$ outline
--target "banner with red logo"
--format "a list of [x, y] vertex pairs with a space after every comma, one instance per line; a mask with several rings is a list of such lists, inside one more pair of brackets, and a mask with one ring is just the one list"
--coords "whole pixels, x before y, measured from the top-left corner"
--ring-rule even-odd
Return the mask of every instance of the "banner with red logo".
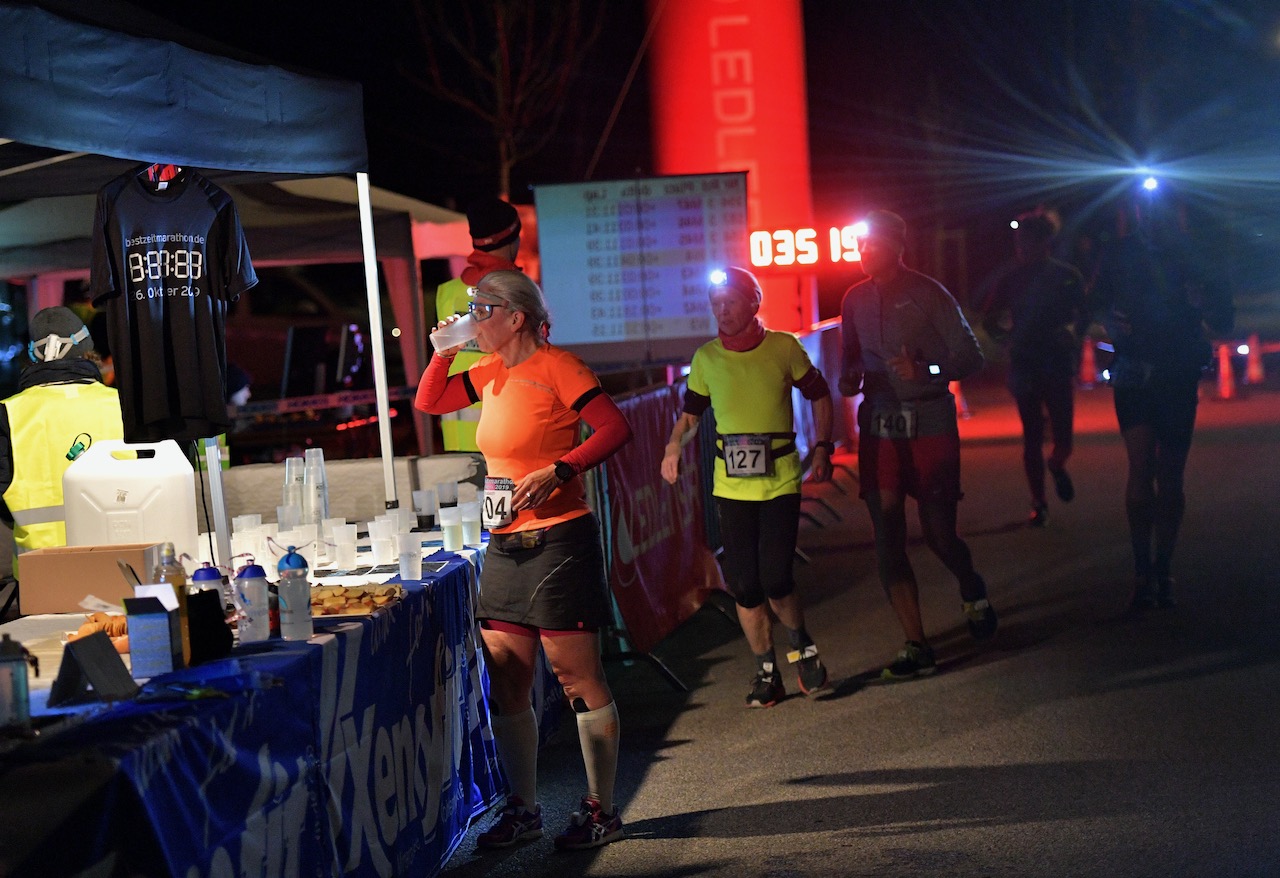
[[633, 428], [634, 439], [606, 461], [611, 538], [610, 584], [626, 627], [626, 634], [633, 648], [646, 653], [700, 608], [709, 589], [723, 588], [719, 568], [707, 544], [703, 515], [703, 495], [696, 441], [685, 447], [681, 476], [675, 485], [668, 485], [659, 472], [664, 449], [682, 405], [677, 387], [663, 387], [617, 401]]

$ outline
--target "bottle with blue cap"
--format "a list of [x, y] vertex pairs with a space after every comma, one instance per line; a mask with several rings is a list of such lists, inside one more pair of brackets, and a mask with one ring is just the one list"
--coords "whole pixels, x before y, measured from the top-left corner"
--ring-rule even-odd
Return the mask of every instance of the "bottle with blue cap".
[[234, 596], [240, 615], [237, 626], [239, 643], [261, 642], [269, 639], [271, 631], [268, 582], [264, 568], [249, 557], [248, 562], [237, 571], [234, 582]]
[[282, 638], [286, 640], [308, 640], [313, 632], [308, 573], [308, 564], [305, 558], [296, 551], [296, 547], [290, 545], [278, 564], [279, 579], [278, 590], [280, 609], [280, 629]]

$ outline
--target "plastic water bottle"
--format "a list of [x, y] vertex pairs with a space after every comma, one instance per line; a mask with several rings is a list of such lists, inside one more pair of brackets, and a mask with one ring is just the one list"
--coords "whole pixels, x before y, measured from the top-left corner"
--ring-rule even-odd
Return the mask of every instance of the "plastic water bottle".
[[192, 573], [189, 591], [214, 590], [218, 591], [227, 616], [234, 612], [234, 602], [233, 593], [229, 582], [221, 569], [214, 566], [209, 562], [203, 562], [201, 566]]
[[307, 560], [296, 552], [294, 546], [289, 546], [287, 552], [278, 563], [279, 580], [278, 593], [280, 608], [280, 628], [282, 638], [286, 640], [308, 640], [313, 632]]
[[176, 556], [175, 545], [171, 542], [164, 542], [161, 546], [160, 558], [153, 571], [152, 582], [158, 584], [169, 584], [174, 590], [178, 606], [183, 666], [189, 666], [191, 661], [191, 651], [187, 601], [187, 584], [188, 580], [186, 570]]
[[241, 644], [265, 641], [269, 639], [271, 631], [268, 582], [264, 569], [250, 559], [249, 563], [239, 569], [235, 577], [234, 586], [235, 598], [241, 614], [238, 624], [238, 639]]

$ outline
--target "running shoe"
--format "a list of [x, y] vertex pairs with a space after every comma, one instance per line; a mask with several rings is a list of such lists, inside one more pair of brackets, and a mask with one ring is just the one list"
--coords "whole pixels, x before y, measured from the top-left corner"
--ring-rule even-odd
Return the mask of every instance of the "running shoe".
[[1140, 575], [1135, 577], [1133, 594], [1129, 608], [1131, 612], [1139, 612], [1143, 610], [1155, 608], [1157, 604], [1157, 596], [1150, 577]]
[[1043, 527], [1047, 524], [1048, 514], [1048, 508], [1046, 503], [1034, 503], [1028, 518], [1028, 525], [1032, 527]]
[[540, 805], [536, 805], [531, 811], [519, 796], [510, 795], [495, 821], [488, 829], [477, 836], [476, 844], [478, 848], [492, 849], [508, 847], [519, 842], [539, 838], [543, 835], [543, 825]]
[[759, 671], [753, 681], [752, 688], [746, 698], [746, 707], [751, 708], [765, 708], [772, 707], [785, 696], [785, 689], [782, 682], [780, 673], [776, 669], [767, 672], [763, 670]]
[[579, 810], [571, 814], [570, 823], [566, 830], [557, 836], [554, 841], [555, 847], [560, 850], [578, 850], [599, 847], [623, 836], [623, 827], [618, 808], [615, 804], [611, 814], [604, 813], [599, 802], [591, 798], [584, 798], [581, 802]]
[[1070, 502], [1074, 499], [1075, 491], [1071, 477], [1063, 467], [1049, 467], [1049, 472], [1053, 479], [1056, 493], [1060, 500], [1064, 502]]
[[893, 662], [881, 671], [881, 681], [902, 681], [930, 675], [936, 672], [937, 668], [932, 649], [927, 645], [908, 640]]
[[797, 666], [798, 684], [801, 691], [808, 696], [812, 696], [826, 689], [828, 685], [828, 675], [827, 670], [819, 657], [816, 645], [811, 644], [803, 649], [790, 651], [788, 657], [789, 661]]
[[989, 639], [995, 635], [998, 624], [997, 614], [986, 598], [963, 602], [962, 607], [971, 636], [976, 640], [980, 641]]

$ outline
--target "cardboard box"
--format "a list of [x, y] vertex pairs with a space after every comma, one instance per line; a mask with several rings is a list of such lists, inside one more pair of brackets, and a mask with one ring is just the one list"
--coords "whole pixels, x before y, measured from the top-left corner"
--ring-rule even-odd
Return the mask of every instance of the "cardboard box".
[[85, 612], [78, 604], [89, 594], [111, 603], [122, 606], [123, 599], [134, 595], [133, 585], [126, 580], [117, 563], [120, 559], [129, 564], [143, 582], [147, 582], [159, 558], [161, 543], [136, 543], [115, 545], [55, 547], [33, 550], [22, 555], [20, 565], [19, 608], [23, 615]]

